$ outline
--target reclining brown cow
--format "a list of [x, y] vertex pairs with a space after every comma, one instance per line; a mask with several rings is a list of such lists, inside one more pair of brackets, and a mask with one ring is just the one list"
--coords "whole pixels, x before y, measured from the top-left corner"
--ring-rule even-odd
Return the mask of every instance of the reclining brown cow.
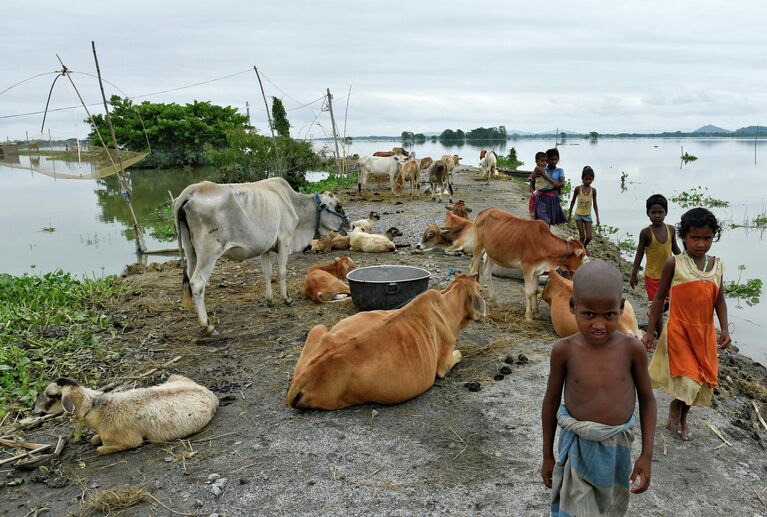
[[[551, 321], [557, 336], [566, 337], [579, 332], [575, 317], [570, 307], [570, 300], [572, 296], [573, 282], [552, 271], [549, 276], [543, 292], [542, 297], [550, 306]], [[629, 301], [625, 301], [623, 310], [620, 316], [617, 330], [627, 335], [641, 338], [644, 333], [639, 329], [634, 309]]]
[[451, 368], [461, 360], [461, 353], [454, 349], [458, 332], [471, 320], [480, 320], [485, 314], [485, 304], [480, 294], [478, 275], [464, 275], [459, 273], [449, 287], [442, 291], [431, 289], [420, 295], [403, 308], [395, 310], [361, 312], [340, 321], [330, 331], [323, 325], [317, 325], [310, 331], [294, 372], [287, 398], [288, 405], [298, 408], [337, 409], [369, 402], [392, 404], [403, 402], [424, 393], [432, 386], [436, 377], [443, 378]]
[[350, 296], [350, 289], [346, 281], [347, 274], [356, 267], [355, 263], [348, 256], [340, 257], [329, 263], [313, 265], [308, 269], [304, 284], [304, 295], [316, 303], [323, 303], [340, 300]]

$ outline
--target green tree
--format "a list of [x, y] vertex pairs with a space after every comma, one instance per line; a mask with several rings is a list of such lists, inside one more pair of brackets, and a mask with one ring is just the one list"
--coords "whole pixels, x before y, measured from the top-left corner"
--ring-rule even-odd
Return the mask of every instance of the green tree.
[[589, 138], [592, 140], [597, 140], [599, 136], [598, 132], [594, 131], [591, 131], [589, 134]]
[[[228, 145], [222, 150], [209, 149], [211, 161], [220, 170], [216, 181], [227, 182], [248, 182], [263, 179], [274, 173], [276, 164], [274, 147], [271, 138], [250, 133], [242, 129], [232, 129], [226, 133]], [[294, 140], [288, 137], [277, 137], [277, 142], [283, 166], [286, 170], [285, 179], [297, 190], [305, 183], [304, 172], [311, 169], [318, 169], [322, 166], [320, 156], [313, 151], [311, 142]]]
[[290, 137], [289, 128], [290, 130], [290, 124], [287, 118], [287, 114], [281, 99], [273, 96], [272, 111], [272, 116], [274, 128], [279, 136], [284, 137]]
[[[146, 168], [202, 165], [208, 162], [208, 156], [206, 148], [221, 149], [227, 146], [227, 131], [237, 128], [243, 129], [247, 127], [247, 117], [239, 113], [235, 107], [214, 105], [207, 101], [195, 101], [185, 105], [144, 102], [134, 105], [130, 99], [112, 95], [111, 100], [111, 117], [118, 143], [122, 149], [134, 151], [144, 151], [148, 148], [147, 139], [152, 152], [142, 164]], [[94, 122], [109, 148], [114, 146], [104, 115], [94, 115]], [[92, 145], [101, 146], [94, 129], [88, 136]]]
[[405, 142], [412, 141], [414, 138], [414, 134], [411, 132], [407, 131], [403, 131], [401, 134], [401, 141]]

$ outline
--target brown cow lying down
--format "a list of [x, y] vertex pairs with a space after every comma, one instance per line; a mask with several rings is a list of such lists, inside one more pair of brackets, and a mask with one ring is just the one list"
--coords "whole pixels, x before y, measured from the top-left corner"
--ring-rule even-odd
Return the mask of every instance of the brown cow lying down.
[[479, 293], [478, 275], [464, 275], [459, 273], [451, 285], [441, 292], [431, 288], [400, 309], [361, 312], [340, 321], [330, 331], [323, 325], [317, 325], [310, 331], [294, 372], [287, 398], [288, 405], [298, 408], [337, 409], [369, 402], [385, 404], [396, 404], [413, 398], [425, 392], [433, 385], [435, 377], [443, 378], [451, 368], [461, 360], [461, 353], [454, 349], [458, 332], [471, 320], [479, 320], [485, 315], [485, 304]]
[[342, 300], [350, 296], [350, 290], [346, 281], [346, 277], [349, 271], [355, 269], [356, 264], [347, 256], [337, 258], [333, 261], [325, 264], [319, 264], [309, 267], [304, 285], [304, 295], [316, 303], [324, 303], [338, 300]]
[[495, 299], [491, 272], [494, 263], [507, 268], [519, 267], [523, 270], [525, 288], [526, 306], [525, 318], [532, 321], [534, 315], [539, 316], [537, 293], [540, 274], [545, 271], [551, 271], [558, 268], [572, 273], [581, 265], [586, 255], [584, 247], [580, 241], [563, 238], [553, 234], [544, 221], [523, 219], [503, 210], [492, 208], [479, 212], [474, 222], [474, 246], [471, 272], [480, 271], [480, 263], [486, 251], [483, 275], [486, 279], [491, 300]]
[[[573, 282], [552, 271], [550, 274], [542, 295], [543, 299], [550, 304], [551, 320], [555, 331], [559, 337], [566, 337], [579, 332], [574, 315], [570, 306], [570, 300], [572, 296]], [[633, 306], [626, 300], [619, 321], [618, 330], [624, 334], [640, 338], [645, 334], [639, 328]]]
[[427, 251], [434, 248], [443, 249], [445, 254], [449, 255], [472, 254], [474, 247], [474, 225], [470, 220], [461, 218], [455, 215], [451, 212], [446, 212], [446, 219], [445, 228], [441, 229], [435, 224], [428, 226], [423, 234], [420, 242], [416, 245], [416, 249]]
[[[468, 207], [463, 199], [455, 203], [453, 207], [445, 206], [446, 210], [456, 216], [465, 219], [469, 219], [469, 213], [472, 212], [472, 208]], [[449, 219], [447, 215], [446, 216], [444, 227], [450, 227]]]

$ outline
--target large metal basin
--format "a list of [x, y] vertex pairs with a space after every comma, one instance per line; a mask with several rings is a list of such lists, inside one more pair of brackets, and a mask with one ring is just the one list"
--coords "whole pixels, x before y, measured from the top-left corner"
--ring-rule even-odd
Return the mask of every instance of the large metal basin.
[[354, 269], [347, 276], [353, 301], [359, 310], [386, 310], [400, 308], [428, 288], [429, 279], [431, 275], [429, 271], [417, 267], [397, 265], [378, 265]]

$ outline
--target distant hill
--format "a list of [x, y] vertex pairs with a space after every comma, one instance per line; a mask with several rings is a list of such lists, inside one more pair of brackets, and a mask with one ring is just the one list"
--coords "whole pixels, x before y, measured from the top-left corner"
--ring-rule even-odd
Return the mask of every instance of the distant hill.
[[767, 127], [763, 125], [757, 126], [749, 126], [738, 129], [734, 131], [735, 136], [756, 136], [758, 128], [758, 134], [763, 136], [767, 136]]
[[720, 127], [712, 125], [706, 125], [692, 132], [694, 133], [715, 133], [719, 134], [726, 133], [732, 133], [731, 130], [724, 129]]

